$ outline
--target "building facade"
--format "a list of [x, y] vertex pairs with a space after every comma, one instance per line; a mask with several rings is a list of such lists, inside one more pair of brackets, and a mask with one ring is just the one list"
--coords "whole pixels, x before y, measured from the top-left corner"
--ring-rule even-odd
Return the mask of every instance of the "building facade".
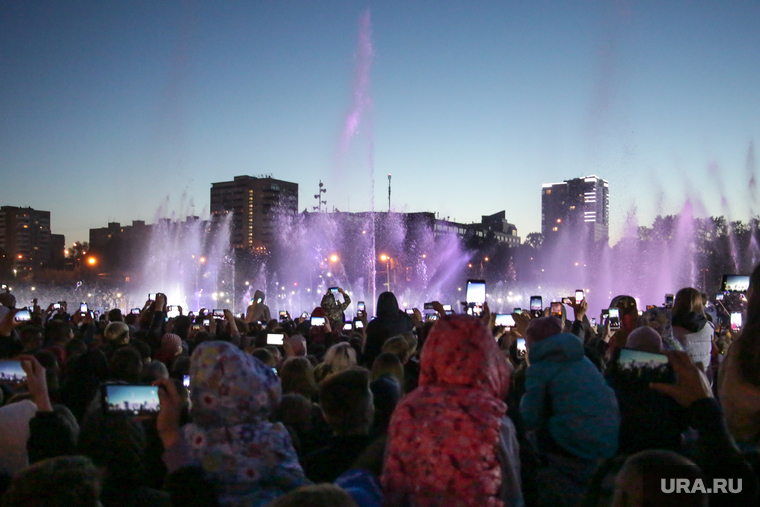
[[595, 241], [607, 241], [609, 237], [609, 185], [607, 181], [593, 175], [556, 183], [544, 184], [542, 190], [542, 230], [545, 240], [551, 240], [567, 230], [575, 234], [586, 234]]
[[278, 217], [284, 214], [293, 216], [298, 213], [298, 184], [275, 179], [270, 176], [255, 177], [251, 176], [235, 176], [233, 181], [213, 183], [211, 188], [210, 207], [212, 215], [219, 216], [233, 212], [231, 231], [231, 246], [237, 250], [259, 251], [271, 248], [274, 242], [278, 224]]
[[30, 208], [22, 208], [10, 206], [2, 206], [0, 210], [0, 248], [11, 258], [13, 269], [19, 273], [33, 271], [50, 265], [52, 258], [51, 243], [50, 212], [37, 210]]

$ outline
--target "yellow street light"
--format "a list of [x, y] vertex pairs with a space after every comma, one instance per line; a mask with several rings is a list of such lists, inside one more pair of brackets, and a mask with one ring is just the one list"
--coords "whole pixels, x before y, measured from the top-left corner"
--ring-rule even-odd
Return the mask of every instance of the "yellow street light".
[[95, 257], [91, 256], [87, 258], [87, 263], [91, 266], [93, 266], [97, 264], [97, 260]]

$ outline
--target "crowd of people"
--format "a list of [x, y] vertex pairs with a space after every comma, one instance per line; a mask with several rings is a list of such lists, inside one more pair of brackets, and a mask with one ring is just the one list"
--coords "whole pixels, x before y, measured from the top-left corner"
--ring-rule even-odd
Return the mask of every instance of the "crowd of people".
[[[361, 310], [346, 329], [347, 291], [327, 291], [320, 306], [293, 319], [288, 315], [273, 319], [262, 292], [257, 292], [244, 316], [206, 314], [169, 316], [167, 296], [159, 293], [137, 314], [113, 309], [99, 317], [63, 303], [33, 308], [30, 321], [20, 321], [12, 292], [0, 293], [0, 374], [8, 372], [0, 386], [0, 506], [148, 507], [367, 506], [579, 507], [753, 505], [760, 500], [758, 446], [760, 442], [760, 266], [752, 273], [743, 330], [733, 334], [705, 312], [704, 295], [692, 287], [679, 290], [671, 307], [650, 307], [640, 312], [634, 297], [618, 295], [608, 306], [619, 310], [619, 323], [606, 319], [592, 327], [586, 298], [570, 298], [560, 316], [527, 312], [512, 314], [514, 327], [497, 326], [486, 302], [477, 316], [447, 310], [437, 301], [430, 311], [403, 312], [392, 292], [380, 294], [374, 319]], [[157, 385], [160, 404], [159, 413], [118, 411], [118, 403], [108, 403], [106, 385]]]

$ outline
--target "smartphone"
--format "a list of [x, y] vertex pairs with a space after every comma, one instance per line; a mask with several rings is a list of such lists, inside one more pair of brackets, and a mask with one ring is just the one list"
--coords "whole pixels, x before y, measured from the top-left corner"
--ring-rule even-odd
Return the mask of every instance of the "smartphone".
[[26, 380], [26, 374], [22, 368], [20, 360], [0, 360], [0, 383], [14, 384], [18, 384]]
[[141, 309], [139, 308], [135, 308], [131, 309], [130, 313], [136, 315], [140, 315], [141, 313]]
[[53, 309], [56, 310], [61, 309], [61, 304], [59, 303], [54, 303], [52, 306]]
[[179, 306], [171, 305], [173, 306], [167, 306], [167, 317], [170, 318], [175, 318], [180, 316]]
[[590, 320], [591, 324], [592, 327], [596, 327], [597, 323], [596, 324], [596, 320], [595, 318], [591, 318]]
[[486, 299], [486, 282], [483, 280], [467, 279], [466, 296], [466, 302], [469, 304], [482, 305]]
[[281, 311], [280, 310], [279, 315], [280, 320], [286, 320], [288, 317], [288, 312], [286, 311]]
[[520, 308], [513, 308], [513, 313], [518, 315], [522, 313], [522, 309]]
[[607, 319], [609, 316], [609, 311], [608, 309], [604, 309], [600, 312], [602, 313], [602, 317], [603, 319]]
[[201, 325], [199, 324], [193, 324], [192, 327], [192, 329], [197, 331], [201, 329]]
[[431, 302], [428, 302], [424, 303], [424, 310], [434, 310], [433, 303]]
[[550, 311], [552, 316], [558, 317], [561, 318], [562, 314], [562, 304], [563, 303], [555, 301], [551, 303]]
[[350, 322], [346, 322], [345, 324], [344, 322], [343, 330], [345, 331], [349, 331], [353, 330], [353, 324]]
[[18, 311], [17, 311], [14, 317], [14, 321], [17, 322], [27, 322], [31, 320], [31, 312], [27, 309], [22, 309]]
[[495, 326], [514, 327], [515, 325], [515, 320], [511, 314], [497, 314], [495, 318]]
[[316, 317], [312, 316], [310, 320], [311, 327], [312, 326], [325, 326], [325, 317]]
[[442, 305], [444, 310], [444, 313], [447, 315], [452, 315], [453, 313], [453, 311], [451, 305], [447, 304], [446, 305]]
[[619, 330], [621, 326], [620, 321], [619, 312], [619, 308], [609, 308], [609, 314], [610, 330]]
[[210, 324], [210, 319], [204, 319], [203, 322], [203, 326], [208, 327]]
[[329, 290], [331, 293], [336, 294], [339, 292], [338, 287], [330, 287]]
[[190, 375], [183, 375], [183, 386], [189, 389], [190, 385]]
[[719, 301], [723, 301], [724, 299], [724, 294], [720, 293], [716, 295], [716, 300]]
[[405, 312], [409, 315], [413, 315], [414, 313], [414, 309], [406, 309]]
[[303, 317], [304, 319], [309, 317], [309, 316], [308, 312], [304, 311], [301, 315], [302, 319]]
[[669, 383], [675, 383], [675, 376], [666, 355], [641, 351], [627, 348], [619, 348], [617, 353], [616, 365], [619, 372], [627, 382], [647, 385], [652, 382]]
[[669, 308], [673, 306], [674, 300], [674, 295], [672, 294], [666, 294], [665, 297], [665, 306]]
[[723, 275], [722, 279], [721, 290], [724, 292], [745, 292], [749, 289], [750, 275], [744, 275], [729, 274]]
[[582, 302], [585, 297], [585, 293], [583, 289], [576, 289], [575, 294], [575, 302], [578, 303]]
[[426, 322], [431, 321], [436, 321], [440, 318], [439, 317], [437, 314], [433, 313], [434, 314], [427, 314], [425, 318]]
[[356, 320], [354, 323], [354, 327], [357, 329], [362, 329], [363, 327], [363, 322], [360, 320]]
[[365, 312], [365, 302], [363, 301], [359, 301], [357, 304], [357, 311], [361, 312]]
[[542, 297], [540, 296], [531, 296], [530, 301], [530, 310], [533, 311], [538, 311], [543, 310], [543, 306]]
[[148, 296], [148, 300], [151, 301], [155, 301], [157, 296], [157, 293], [149, 293]]
[[564, 297], [561, 299], [561, 303], [564, 304], [568, 305], [572, 305], [573, 303], [572, 299], [568, 297]]
[[88, 311], [88, 307], [87, 303], [80, 303], [80, 313], [87, 313]]
[[160, 409], [160, 405], [157, 386], [144, 385], [105, 384], [101, 389], [103, 408], [106, 413], [111, 414], [152, 415], [157, 415]]
[[267, 336], [267, 345], [283, 345], [284, 335], [285, 334], [268, 333]]
[[523, 338], [518, 338], [516, 344], [517, 356], [521, 359], [525, 357], [527, 353], [527, 349], [525, 339]]
[[212, 316], [216, 319], [224, 319], [224, 310], [222, 309], [213, 309]]
[[743, 317], [741, 312], [732, 312], [730, 316], [730, 323], [732, 331], [736, 331], [740, 330], [743, 324]]

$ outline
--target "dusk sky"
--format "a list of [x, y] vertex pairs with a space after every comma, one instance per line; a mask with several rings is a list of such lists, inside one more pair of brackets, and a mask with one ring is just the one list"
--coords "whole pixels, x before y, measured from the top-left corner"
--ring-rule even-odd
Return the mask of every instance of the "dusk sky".
[[[611, 241], [621, 238], [630, 212], [645, 226], [658, 214], [676, 214], [690, 197], [698, 213], [744, 220], [760, 211], [749, 182], [754, 168], [753, 142], [760, 141], [760, 3], [753, 1], [484, 1], [420, 0], [368, 2], [199, 1], [121, 2], [86, 1], [48, 2], [0, 2], [0, 203], [51, 211], [53, 233], [65, 234], [67, 244], [88, 238], [88, 228], [190, 213], [207, 217], [211, 183], [243, 175], [267, 174], [300, 184], [299, 210], [311, 209], [320, 178], [327, 188], [328, 207], [346, 211], [370, 211], [374, 176], [374, 208], [387, 211], [387, 173], [393, 173], [392, 206], [396, 211], [435, 211], [461, 222], [479, 221], [481, 216], [504, 210], [521, 237], [540, 230], [540, 185], [593, 174], [610, 181]], [[346, 119], [355, 109], [355, 91], [365, 92], [356, 130], [351, 138], [344, 137]], [[371, 60], [363, 51], [372, 42]]]

